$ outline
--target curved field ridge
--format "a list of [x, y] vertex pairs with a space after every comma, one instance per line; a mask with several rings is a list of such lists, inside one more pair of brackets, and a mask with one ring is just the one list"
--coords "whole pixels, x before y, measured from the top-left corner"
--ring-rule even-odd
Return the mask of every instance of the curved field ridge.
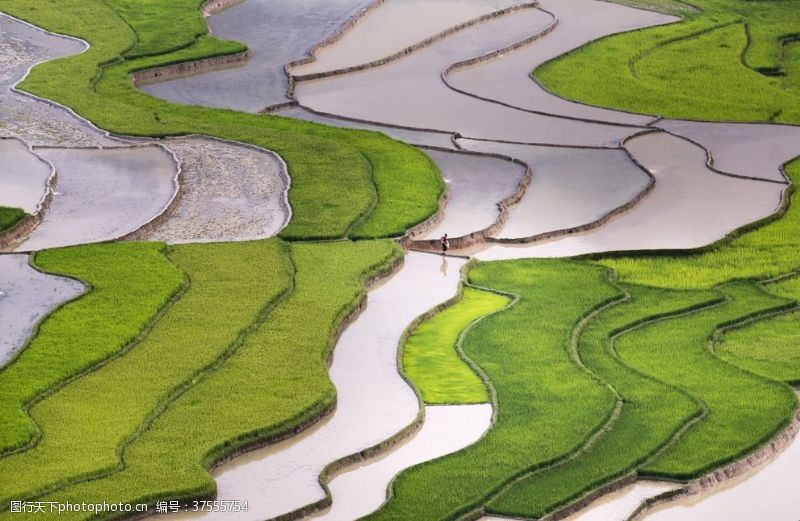
[[402, 366], [411, 383], [419, 390], [426, 404], [467, 404], [488, 402], [489, 398], [486, 386], [467, 363], [460, 359], [457, 352], [456, 344], [462, 341], [466, 329], [478, 319], [500, 310], [509, 304], [509, 298], [498, 294], [465, 288], [461, 300], [418, 326], [409, 337], [403, 350]]
[[[234, 349], [244, 341], [250, 324], [258, 325], [265, 312], [280, 295], [289, 290], [291, 275], [287, 257], [278, 241], [207, 245], [188, 245], [173, 248], [167, 256], [186, 274], [188, 285], [180, 299], [170, 306], [133, 349], [39, 402], [30, 409], [30, 414], [44, 434], [39, 443], [24, 452], [0, 459], [0, 475], [14, 475], [16, 479], [0, 484], [0, 508], [14, 499], [32, 497], [47, 491], [122, 467], [121, 449], [140, 433], [156, 416], [228, 351]], [[91, 418], [108, 418], [114, 421], [97, 422]], [[67, 454], [69, 465], [65, 467], [61, 461]], [[197, 328], [199, 320], [208, 327]], [[244, 298], [250, 294], [259, 298]]]
[[45, 218], [16, 249], [20, 251], [32, 251], [49, 248], [117, 239], [131, 233], [156, 217], [169, 207], [177, 188], [175, 182], [178, 166], [173, 156], [161, 148], [153, 146], [104, 149], [36, 149], [39, 154], [54, 164], [58, 175], [58, 181]]
[[1, 255], [0, 260], [0, 272], [2, 276], [0, 283], [0, 330], [4, 332], [0, 342], [0, 367], [4, 366], [24, 348], [44, 317], [59, 306], [82, 295], [87, 290], [80, 282], [67, 278], [57, 277], [39, 272], [30, 266], [26, 255]]
[[[269, 106], [289, 102], [287, 95], [288, 82], [284, 65], [309, 53], [314, 45], [335, 33], [339, 27], [371, 4], [373, 0], [333, 0], [322, 3], [305, 0], [249, 0], [208, 15], [209, 31], [218, 38], [240, 41], [247, 46], [249, 59], [244, 63], [234, 63], [232, 69], [207, 71], [183, 78], [170, 79], [141, 87], [144, 92], [177, 103], [238, 110], [248, 112], [258, 112]], [[176, 13], [193, 18], [192, 22], [204, 32], [203, 24], [197, 15], [198, 0], [183, 1], [184, 5], [173, 8]], [[131, 4], [130, 0], [114, 0], [112, 4], [125, 19], [141, 18], [146, 21], [145, 13], [137, 14], [130, 7], [123, 12], [120, 7]], [[154, 42], [149, 46], [159, 54], [164, 53], [165, 47]], [[153, 40], [161, 36], [155, 29], [147, 32]], [[164, 16], [160, 13], [151, 16]]]
[[394, 476], [408, 468], [461, 450], [476, 442], [490, 428], [493, 412], [490, 404], [426, 406], [424, 423], [414, 437], [395, 448], [388, 454], [337, 476], [329, 484], [333, 501], [331, 509], [312, 518], [324, 521], [348, 521], [368, 514], [378, 509], [386, 499], [386, 491]]
[[[399, 248], [389, 241], [364, 241], [356, 243], [299, 243], [288, 246], [294, 267], [292, 290], [248, 328], [238, 344], [205, 372], [197, 375], [166, 409], [153, 416], [147, 429], [142, 429], [125, 443], [120, 454], [124, 463], [113, 470], [39, 497], [42, 501], [87, 501], [114, 496], [125, 502], [145, 502], [152, 505], [160, 498], [181, 499], [212, 496], [217, 488], [207, 470], [221, 460], [258, 445], [279, 440], [306, 427], [331, 410], [336, 400], [336, 393], [328, 378], [327, 363], [337, 331], [364, 298], [364, 283], [392, 267], [399, 259]], [[214, 245], [220, 250], [227, 250], [233, 255], [242, 248], [263, 249], [276, 247], [275, 241]], [[180, 247], [202, 252], [210, 248], [206, 245]], [[252, 269], [262, 269], [265, 276], [271, 272], [251, 260]], [[72, 512], [67, 518], [83, 519], [87, 514]], [[200, 416], [210, 416], [217, 421], [196, 421]], [[0, 518], [18, 516], [4, 512]], [[246, 291], [247, 282], [239, 280]]]
[[180, 271], [163, 256], [163, 245], [156, 243], [117, 243], [68, 248], [37, 253], [33, 258], [34, 266], [48, 272], [77, 278], [90, 288], [85, 297], [67, 304], [52, 314], [38, 329], [38, 333], [18, 356], [0, 371], [0, 453], [6, 453], [39, 439], [40, 431], [28, 414], [28, 408], [46, 393], [51, 392], [66, 381], [92, 369], [95, 365], [117, 354], [132, 342], [182, 286], [183, 279]]
[[[127, 10], [122, 13], [124, 20], [104, 2], [97, 0], [70, 0], [58, 3], [57, 9], [46, 9], [52, 0], [21, 1], [7, 0], [1, 5], [4, 11], [50, 30], [71, 34], [87, 41], [92, 47], [82, 54], [40, 65], [32, 70], [20, 87], [37, 95], [68, 106], [100, 127], [117, 134], [157, 137], [180, 134], [200, 134], [259, 146], [276, 152], [286, 161], [292, 180], [289, 201], [294, 213], [292, 220], [280, 236], [292, 239], [339, 238], [347, 235], [360, 238], [399, 236], [409, 227], [423, 221], [437, 210], [443, 184], [433, 164], [419, 151], [375, 133], [332, 128], [281, 118], [259, 116], [192, 106], [179, 106], [142, 94], [132, 84], [129, 75], [135, 71], [198, 58], [241, 51], [241, 47], [205, 36], [196, 39], [191, 26], [172, 26], [178, 31], [184, 30], [188, 48], [162, 48], [162, 54], [121, 61], [118, 57], [136, 44], [136, 34], [157, 31], [159, 27], [147, 24], [148, 11]], [[81, 16], [88, 1], [94, 14], [91, 23]], [[61, 89], [59, 85], [73, 85], [71, 89]]]
[[610, 34], [677, 21], [675, 17], [637, 9], [630, 9], [610, 2], [602, 3], [591, 0], [543, 0], [538, 3], [540, 9], [550, 13], [557, 18], [558, 24], [547, 36], [485, 62], [474, 64], [454, 64], [444, 71], [442, 78], [451, 88], [468, 95], [510, 106], [521, 110], [589, 121], [599, 121], [634, 126], [644, 126], [653, 120], [652, 116], [602, 109], [567, 101], [554, 95], [540, 87], [538, 83], [531, 81], [530, 70], [544, 62], [559, 56], [575, 48]]
[[782, 198], [787, 188], [782, 184], [758, 180], [741, 179], [721, 175], [707, 169], [705, 150], [684, 139], [660, 131], [641, 135], [627, 141], [625, 147], [635, 159], [655, 177], [655, 186], [647, 197], [630, 210], [597, 229], [524, 247], [504, 246], [493, 246], [475, 255], [482, 260], [525, 257], [563, 257], [601, 252], [633, 250], [637, 251], [700, 248], [719, 240], [743, 226], [774, 215], [780, 210]]
[[[409, 323], [432, 307], [446, 301], [456, 293], [464, 260], [411, 252], [406, 256], [400, 269], [368, 294], [365, 310], [342, 334], [335, 347], [329, 373], [336, 390], [336, 409], [330, 417], [299, 436], [251, 453], [222, 466], [215, 473], [218, 499], [233, 499], [244, 494], [251, 498], [251, 512], [197, 514], [190, 517], [262, 519], [285, 515], [299, 517], [330, 505], [331, 494], [326, 485], [330, 477], [349, 466], [386, 449], [404, 437], [413, 434], [421, 422], [419, 401], [404, 378], [398, 373], [397, 348]], [[442, 260], [449, 263], [442, 272]]]
[[571, 99], [600, 106], [660, 115], [666, 117], [697, 120], [774, 122], [800, 124], [800, 115], [797, 90], [782, 88], [787, 82], [780, 77], [786, 73], [790, 86], [798, 69], [782, 64], [784, 41], [800, 35], [800, 26], [796, 14], [798, 1], [760, 2], [712, 0], [696, 0], [692, 3], [702, 10], [683, 14], [683, 22], [602, 39], [542, 65], [535, 72], [536, 78], [549, 90]]
[[[483, 370], [495, 388], [493, 400], [497, 412], [493, 426], [479, 442], [453, 455], [420, 465], [402, 474], [393, 482], [391, 499], [377, 512], [366, 519], [449, 519], [477, 512], [500, 491], [507, 482], [534, 469], [555, 463], [585, 444], [593, 434], [615, 415], [615, 408], [607, 387], [575, 364], [566, 346], [570, 344], [574, 329], [585, 315], [618, 297], [617, 291], [605, 281], [605, 271], [592, 266], [556, 261], [517, 261], [506, 263], [482, 263], [469, 272], [469, 283], [517, 295], [514, 305], [477, 323], [463, 341], [463, 353]], [[572, 297], [565, 302], [559, 298], [568, 293]], [[534, 336], [527, 334], [533, 328], [539, 333]]]
[[[714, 352], [727, 361], [755, 373], [774, 379], [782, 380], [796, 386], [800, 383], [800, 330], [797, 325], [800, 314], [795, 310], [728, 331], [719, 341]], [[800, 302], [800, 279], [797, 275], [766, 285], [766, 289], [773, 294]]]
[[554, 23], [551, 16], [528, 6], [465, 29], [385, 65], [350, 74], [297, 83], [294, 96], [303, 105], [313, 110], [371, 122], [445, 131], [458, 132], [466, 137], [550, 144], [608, 146], [616, 145], [639, 129], [596, 123], [588, 123], [530, 113], [463, 95], [448, 88], [441, 78], [441, 72], [456, 61], [494, 54], [547, 31]]
[[166, 216], [145, 229], [133, 233], [134, 237], [173, 243], [202, 242], [263, 239], [277, 235], [290, 219], [291, 214], [287, 199], [289, 179], [285, 163], [275, 154], [260, 148], [203, 137], [188, 137], [167, 140], [164, 145], [181, 160], [181, 176], [180, 197], [174, 209]]
[[[0, 181], [0, 206], [19, 208], [28, 214], [33, 214], [40, 210], [46, 194], [49, 188], [52, 170], [49, 164], [37, 156], [20, 141], [7, 139], [0, 139], [0, 154], [2, 154], [4, 165], [3, 177]], [[11, 226], [5, 225], [0, 225], [0, 232]]]

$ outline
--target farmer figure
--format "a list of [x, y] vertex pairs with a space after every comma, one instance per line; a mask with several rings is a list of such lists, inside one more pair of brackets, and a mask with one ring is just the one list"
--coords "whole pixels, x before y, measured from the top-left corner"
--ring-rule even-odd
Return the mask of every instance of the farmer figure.
[[449, 241], [448, 236], [446, 233], [441, 237], [440, 241], [443, 254], [448, 251], [449, 247]]

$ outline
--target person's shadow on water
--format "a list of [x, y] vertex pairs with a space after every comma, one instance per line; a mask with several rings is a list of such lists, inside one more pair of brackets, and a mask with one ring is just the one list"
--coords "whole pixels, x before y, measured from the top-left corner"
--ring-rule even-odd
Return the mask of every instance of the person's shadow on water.
[[446, 257], [444, 255], [442, 258], [442, 263], [440, 267], [440, 272], [444, 275], [442, 276], [447, 277], [448, 266], [448, 262]]

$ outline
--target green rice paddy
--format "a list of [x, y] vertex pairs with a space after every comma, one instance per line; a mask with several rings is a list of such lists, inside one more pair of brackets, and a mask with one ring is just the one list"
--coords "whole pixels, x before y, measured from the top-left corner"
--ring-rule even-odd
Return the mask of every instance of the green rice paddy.
[[540, 66], [533, 74], [548, 89], [568, 98], [595, 105], [675, 118], [741, 121], [769, 121], [800, 124], [800, 93], [795, 40], [800, 34], [799, 2], [795, 0], [770, 2], [739, 0], [696, 0], [691, 3], [701, 10], [681, 12], [684, 21], [659, 27], [634, 31], [596, 41]]
[[23, 210], [18, 208], [0, 207], [0, 233], [10, 229], [25, 218], [27, 215]]
[[[0, 519], [37, 518], [8, 512], [10, 500], [146, 503], [212, 496], [216, 488], [208, 470], [214, 463], [245, 448], [283, 438], [331, 411], [337, 396], [326, 371], [337, 330], [365, 297], [365, 282], [397, 264], [403, 251], [392, 241], [370, 239], [398, 236], [436, 211], [444, 187], [435, 166], [424, 153], [376, 133], [332, 128], [283, 118], [169, 104], [136, 91], [129, 76], [137, 70], [199, 58], [242, 52], [243, 45], [207, 37], [199, 0], [0, 0], [1, 10], [51, 30], [82, 37], [92, 45], [87, 52], [37, 66], [20, 88], [67, 105], [103, 128], [123, 134], [161, 136], [197, 133], [254, 144], [278, 152], [290, 166], [293, 218], [280, 239], [239, 243], [173, 246], [153, 243], [110, 243], [37, 252], [32, 262], [43, 271], [79, 278], [91, 291], [51, 313], [16, 359], [0, 370], [0, 477], [0, 508]], [[644, 475], [686, 481], [754, 451], [789, 424], [799, 404], [791, 385], [800, 382], [798, 331], [800, 205], [786, 194], [785, 213], [701, 251], [601, 256], [579, 260], [527, 260], [470, 264], [461, 300], [421, 323], [408, 338], [401, 364], [427, 404], [493, 403], [494, 425], [479, 441], [459, 452], [407, 469], [393, 482], [391, 499], [368, 519], [452, 519], [485, 513], [540, 519], [617, 480]], [[583, 102], [646, 113], [700, 119], [800, 123], [800, 46], [786, 39], [800, 35], [799, 1], [696, 0], [697, 11], [680, 2], [625, 0], [684, 16], [683, 22], [606, 38], [542, 66], [535, 75], [546, 87]], [[793, 183], [800, 181], [800, 160], [785, 167]], [[0, 229], [14, 218], [15, 210], [0, 209]], [[87, 519], [91, 514], [71, 512], [68, 519]]]
[[490, 401], [486, 385], [468, 364], [459, 357], [457, 345], [466, 329], [477, 320], [501, 309], [509, 304], [509, 298], [495, 293], [466, 288], [460, 301], [419, 325], [409, 337], [404, 348], [402, 364], [406, 375], [419, 390], [426, 404], [456, 404], [485, 403]]

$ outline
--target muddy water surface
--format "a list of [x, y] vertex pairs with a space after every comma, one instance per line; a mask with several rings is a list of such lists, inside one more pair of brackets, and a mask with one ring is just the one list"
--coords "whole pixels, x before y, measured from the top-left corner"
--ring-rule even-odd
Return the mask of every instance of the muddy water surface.
[[386, 440], [414, 421], [420, 407], [415, 395], [397, 371], [397, 349], [401, 334], [415, 317], [455, 295], [460, 277], [459, 270], [466, 261], [462, 259], [446, 259], [437, 255], [409, 253], [402, 268], [382, 284], [369, 292], [367, 308], [343, 333], [335, 348], [330, 374], [338, 393], [336, 410], [332, 415], [307, 431], [284, 442], [249, 453], [218, 468], [213, 472], [218, 488], [217, 499], [249, 499], [250, 513], [210, 513], [203, 517], [225, 519], [266, 519], [291, 511], [324, 497], [317, 477], [327, 464]]
[[155, 146], [132, 148], [104, 149], [36, 149], [38, 153], [52, 162], [58, 173], [58, 184], [43, 222], [36, 227], [27, 240], [16, 247], [20, 252], [115, 239], [132, 232], [160, 213], [169, 202], [175, 191], [174, 180], [176, 165], [165, 151]]
[[730, 521], [768, 520], [773, 521], [797, 521], [800, 517], [800, 500], [797, 495], [800, 490], [800, 437], [796, 437], [790, 446], [766, 466], [717, 486], [709, 492], [683, 498], [674, 503], [667, 503], [662, 508], [644, 517], [648, 521], [703, 521], [715, 519]]
[[286, 95], [288, 80], [283, 66], [291, 61], [304, 57], [315, 44], [334, 34], [341, 24], [368, 6], [373, 0], [246, 0], [239, 4], [211, 15], [208, 20], [211, 33], [220, 38], [236, 40], [248, 45], [251, 57], [245, 65], [152, 84], [140, 88], [146, 92], [158, 97], [179, 103], [257, 112], [268, 106], [289, 101]]
[[448, 77], [449, 83], [457, 88], [483, 97], [497, 100], [525, 109], [578, 118], [584, 118], [625, 124], [644, 125], [653, 120], [653, 117], [626, 113], [589, 106], [564, 100], [548, 92], [531, 79], [531, 71], [541, 64], [588, 42], [610, 34], [676, 21], [677, 18], [611, 3], [592, 0], [541, 0], [540, 7], [556, 15], [559, 21], [555, 29], [545, 37], [488, 62], [452, 72]]
[[319, 115], [300, 107], [291, 107], [275, 111], [271, 114], [297, 119], [300, 119], [338, 127], [371, 130], [383, 133], [393, 138], [410, 144], [430, 146], [449, 149], [455, 149], [452, 139], [452, 134], [448, 132], [431, 132], [365, 123], [338, 118]]
[[170, 213], [169, 218], [147, 233], [146, 237], [151, 240], [161, 240], [172, 243], [262, 239], [276, 235], [288, 221], [290, 214], [286, 197], [288, 178], [282, 161], [275, 155], [265, 150], [207, 138], [196, 137], [166, 140], [165, 144], [180, 157], [182, 165], [181, 196], [174, 211]]
[[658, 122], [657, 126], [686, 137], [700, 144], [711, 152], [716, 169], [737, 175], [783, 181], [787, 181], [779, 169], [782, 164], [800, 155], [800, 126], [755, 124], [713, 123], [670, 120]]
[[371, 62], [389, 56], [439, 33], [449, 28], [469, 21], [497, 10], [521, 3], [526, 0], [387, 0], [374, 9], [332, 47], [324, 47], [315, 52], [316, 62], [291, 69], [292, 74], [301, 75], [340, 69]]
[[467, 137], [554, 144], [607, 146], [617, 144], [636, 129], [574, 121], [528, 113], [473, 98], [453, 91], [442, 82], [441, 72], [454, 62], [482, 55], [518, 42], [545, 29], [554, 21], [550, 15], [536, 9], [523, 9], [472, 27], [386, 65], [365, 71], [320, 80], [298, 83], [295, 92], [299, 103], [316, 110], [382, 123], [459, 132]]
[[51, 167], [36, 156], [20, 141], [8, 139], [0, 139], [0, 162], [2, 170], [0, 177], [0, 206], [19, 208], [30, 214], [35, 213], [46, 192], [48, 180], [51, 174]]
[[439, 168], [446, 182], [449, 196], [443, 218], [439, 224], [426, 233], [414, 238], [423, 239], [437, 239], [445, 232], [452, 237], [459, 237], [485, 228], [495, 223], [499, 216], [498, 202], [512, 195], [516, 191], [526, 172], [523, 166], [498, 158], [452, 152], [426, 151]]
[[642, 192], [650, 182], [649, 176], [634, 164], [623, 150], [590, 149], [518, 145], [458, 139], [459, 144], [470, 150], [503, 154], [520, 160], [528, 164], [533, 170], [533, 178], [522, 200], [511, 209], [507, 223], [496, 236], [500, 238], [516, 239], [587, 224], [599, 219], [616, 208], [629, 202]]
[[506, 245], [494, 246], [477, 253], [476, 258], [493, 259], [530, 257], [558, 257], [605, 251], [651, 249], [679, 249], [694, 248], [710, 244], [736, 228], [772, 214], [779, 205], [784, 186], [777, 183], [739, 179], [721, 175], [708, 170], [705, 165], [705, 152], [700, 148], [682, 139], [663, 133], [651, 133], [630, 140], [626, 147], [636, 159], [655, 176], [657, 182], [652, 192], [635, 207], [596, 230], [523, 247]]
[[383, 456], [369, 461], [338, 476], [329, 483], [334, 503], [329, 510], [311, 518], [329, 521], [346, 521], [357, 519], [378, 509], [386, 498], [387, 488], [393, 477], [409, 467], [462, 449], [476, 442], [489, 428], [491, 423], [492, 409], [490, 404], [477, 404], [479, 405], [425, 406], [425, 422], [419, 432], [405, 443]]
[[36, 325], [52, 310], [61, 304], [82, 294], [85, 289], [82, 284], [71, 279], [44, 274], [32, 268], [29, 264], [27, 255], [6, 255], [0, 255], [0, 332], [0, 368], [9, 362], [27, 342], [31, 336]]

